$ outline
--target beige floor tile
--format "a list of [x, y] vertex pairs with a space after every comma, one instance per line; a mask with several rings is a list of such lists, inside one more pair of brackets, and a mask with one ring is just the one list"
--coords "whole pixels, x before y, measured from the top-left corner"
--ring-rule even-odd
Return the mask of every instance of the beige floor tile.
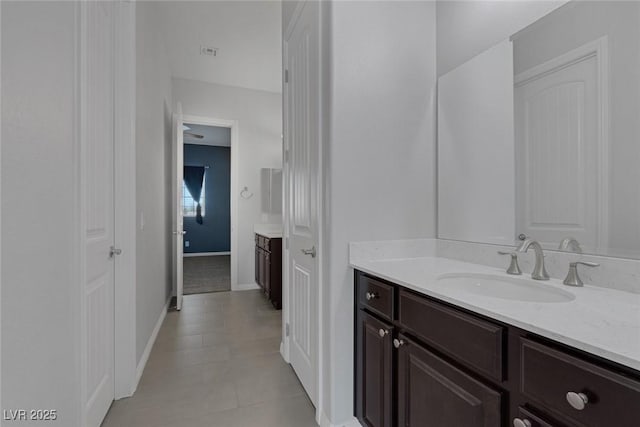
[[185, 296], [183, 311], [169, 313], [162, 326], [137, 390], [133, 397], [115, 402], [104, 420], [103, 427], [249, 427], [298, 427], [315, 426], [315, 411], [291, 367], [285, 363], [279, 353], [281, 332], [281, 312], [275, 310], [259, 291], [225, 292]]

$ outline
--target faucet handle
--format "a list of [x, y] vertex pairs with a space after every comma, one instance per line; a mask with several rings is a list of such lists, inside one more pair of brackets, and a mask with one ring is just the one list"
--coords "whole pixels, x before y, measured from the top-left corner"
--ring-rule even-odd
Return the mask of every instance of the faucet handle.
[[571, 261], [570, 266], [573, 264], [574, 265], [581, 264], [579, 265], [584, 265], [590, 267], [597, 267], [601, 265], [599, 263], [583, 261], [575, 261], [577, 262], [572, 262]]
[[511, 259], [510, 264], [507, 270], [506, 269], [507, 274], [517, 275], [521, 275], [523, 273], [522, 272], [518, 264], [518, 254], [515, 252], [511, 251], [511, 252], [500, 251], [496, 252], [501, 255], [510, 255]]
[[596, 267], [600, 265], [599, 263], [580, 261], [570, 262], [569, 266], [569, 270], [566, 277], [563, 282], [563, 284], [570, 286], [582, 287], [584, 284], [578, 274], [577, 267], [578, 264], [590, 267]]

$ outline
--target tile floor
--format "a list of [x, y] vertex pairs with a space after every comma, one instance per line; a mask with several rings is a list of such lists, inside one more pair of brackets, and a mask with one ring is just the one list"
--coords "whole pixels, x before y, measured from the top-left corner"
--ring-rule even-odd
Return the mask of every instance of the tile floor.
[[162, 326], [136, 393], [133, 397], [114, 402], [102, 426], [107, 427], [255, 427], [300, 427], [315, 426], [314, 409], [290, 366], [285, 363], [279, 353], [281, 330], [281, 311], [276, 311], [258, 290], [202, 294], [185, 296], [183, 311], [169, 312]]

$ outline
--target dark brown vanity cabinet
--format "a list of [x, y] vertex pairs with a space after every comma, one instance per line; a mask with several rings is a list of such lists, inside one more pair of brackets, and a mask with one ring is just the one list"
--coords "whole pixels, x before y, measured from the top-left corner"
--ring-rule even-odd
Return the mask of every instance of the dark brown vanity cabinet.
[[487, 427], [501, 425], [501, 393], [473, 378], [428, 350], [404, 334], [399, 334], [396, 343], [398, 347], [397, 379], [398, 425], [415, 427], [472, 426]]
[[393, 426], [392, 413], [392, 393], [393, 385], [392, 381], [393, 365], [393, 327], [362, 311], [359, 317], [359, 328], [361, 335], [362, 363], [360, 367], [362, 371], [361, 395], [360, 410], [363, 422], [372, 427], [389, 427]]
[[276, 309], [281, 309], [282, 303], [282, 238], [269, 238], [255, 233], [255, 280]]
[[357, 271], [355, 279], [356, 322], [355, 367], [355, 415], [365, 427], [640, 427], [640, 373], [578, 350], [414, 292], [403, 287]]

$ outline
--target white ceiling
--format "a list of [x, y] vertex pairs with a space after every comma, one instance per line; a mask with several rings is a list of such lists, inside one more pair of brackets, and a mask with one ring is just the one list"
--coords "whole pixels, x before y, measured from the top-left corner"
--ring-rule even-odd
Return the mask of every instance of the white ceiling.
[[[230, 128], [211, 126], [193, 124], [185, 123], [184, 125], [190, 129], [184, 131], [184, 143], [186, 144], [207, 145], [229, 147], [231, 146], [231, 141]], [[187, 133], [191, 133], [204, 136], [202, 139], [192, 137]]]
[[[281, 92], [281, 1], [237, 1], [167, 1], [157, 2], [160, 30], [167, 48], [172, 75], [176, 77], [226, 85], [276, 92]], [[214, 57], [199, 54], [201, 45], [219, 48], [218, 56]]]

